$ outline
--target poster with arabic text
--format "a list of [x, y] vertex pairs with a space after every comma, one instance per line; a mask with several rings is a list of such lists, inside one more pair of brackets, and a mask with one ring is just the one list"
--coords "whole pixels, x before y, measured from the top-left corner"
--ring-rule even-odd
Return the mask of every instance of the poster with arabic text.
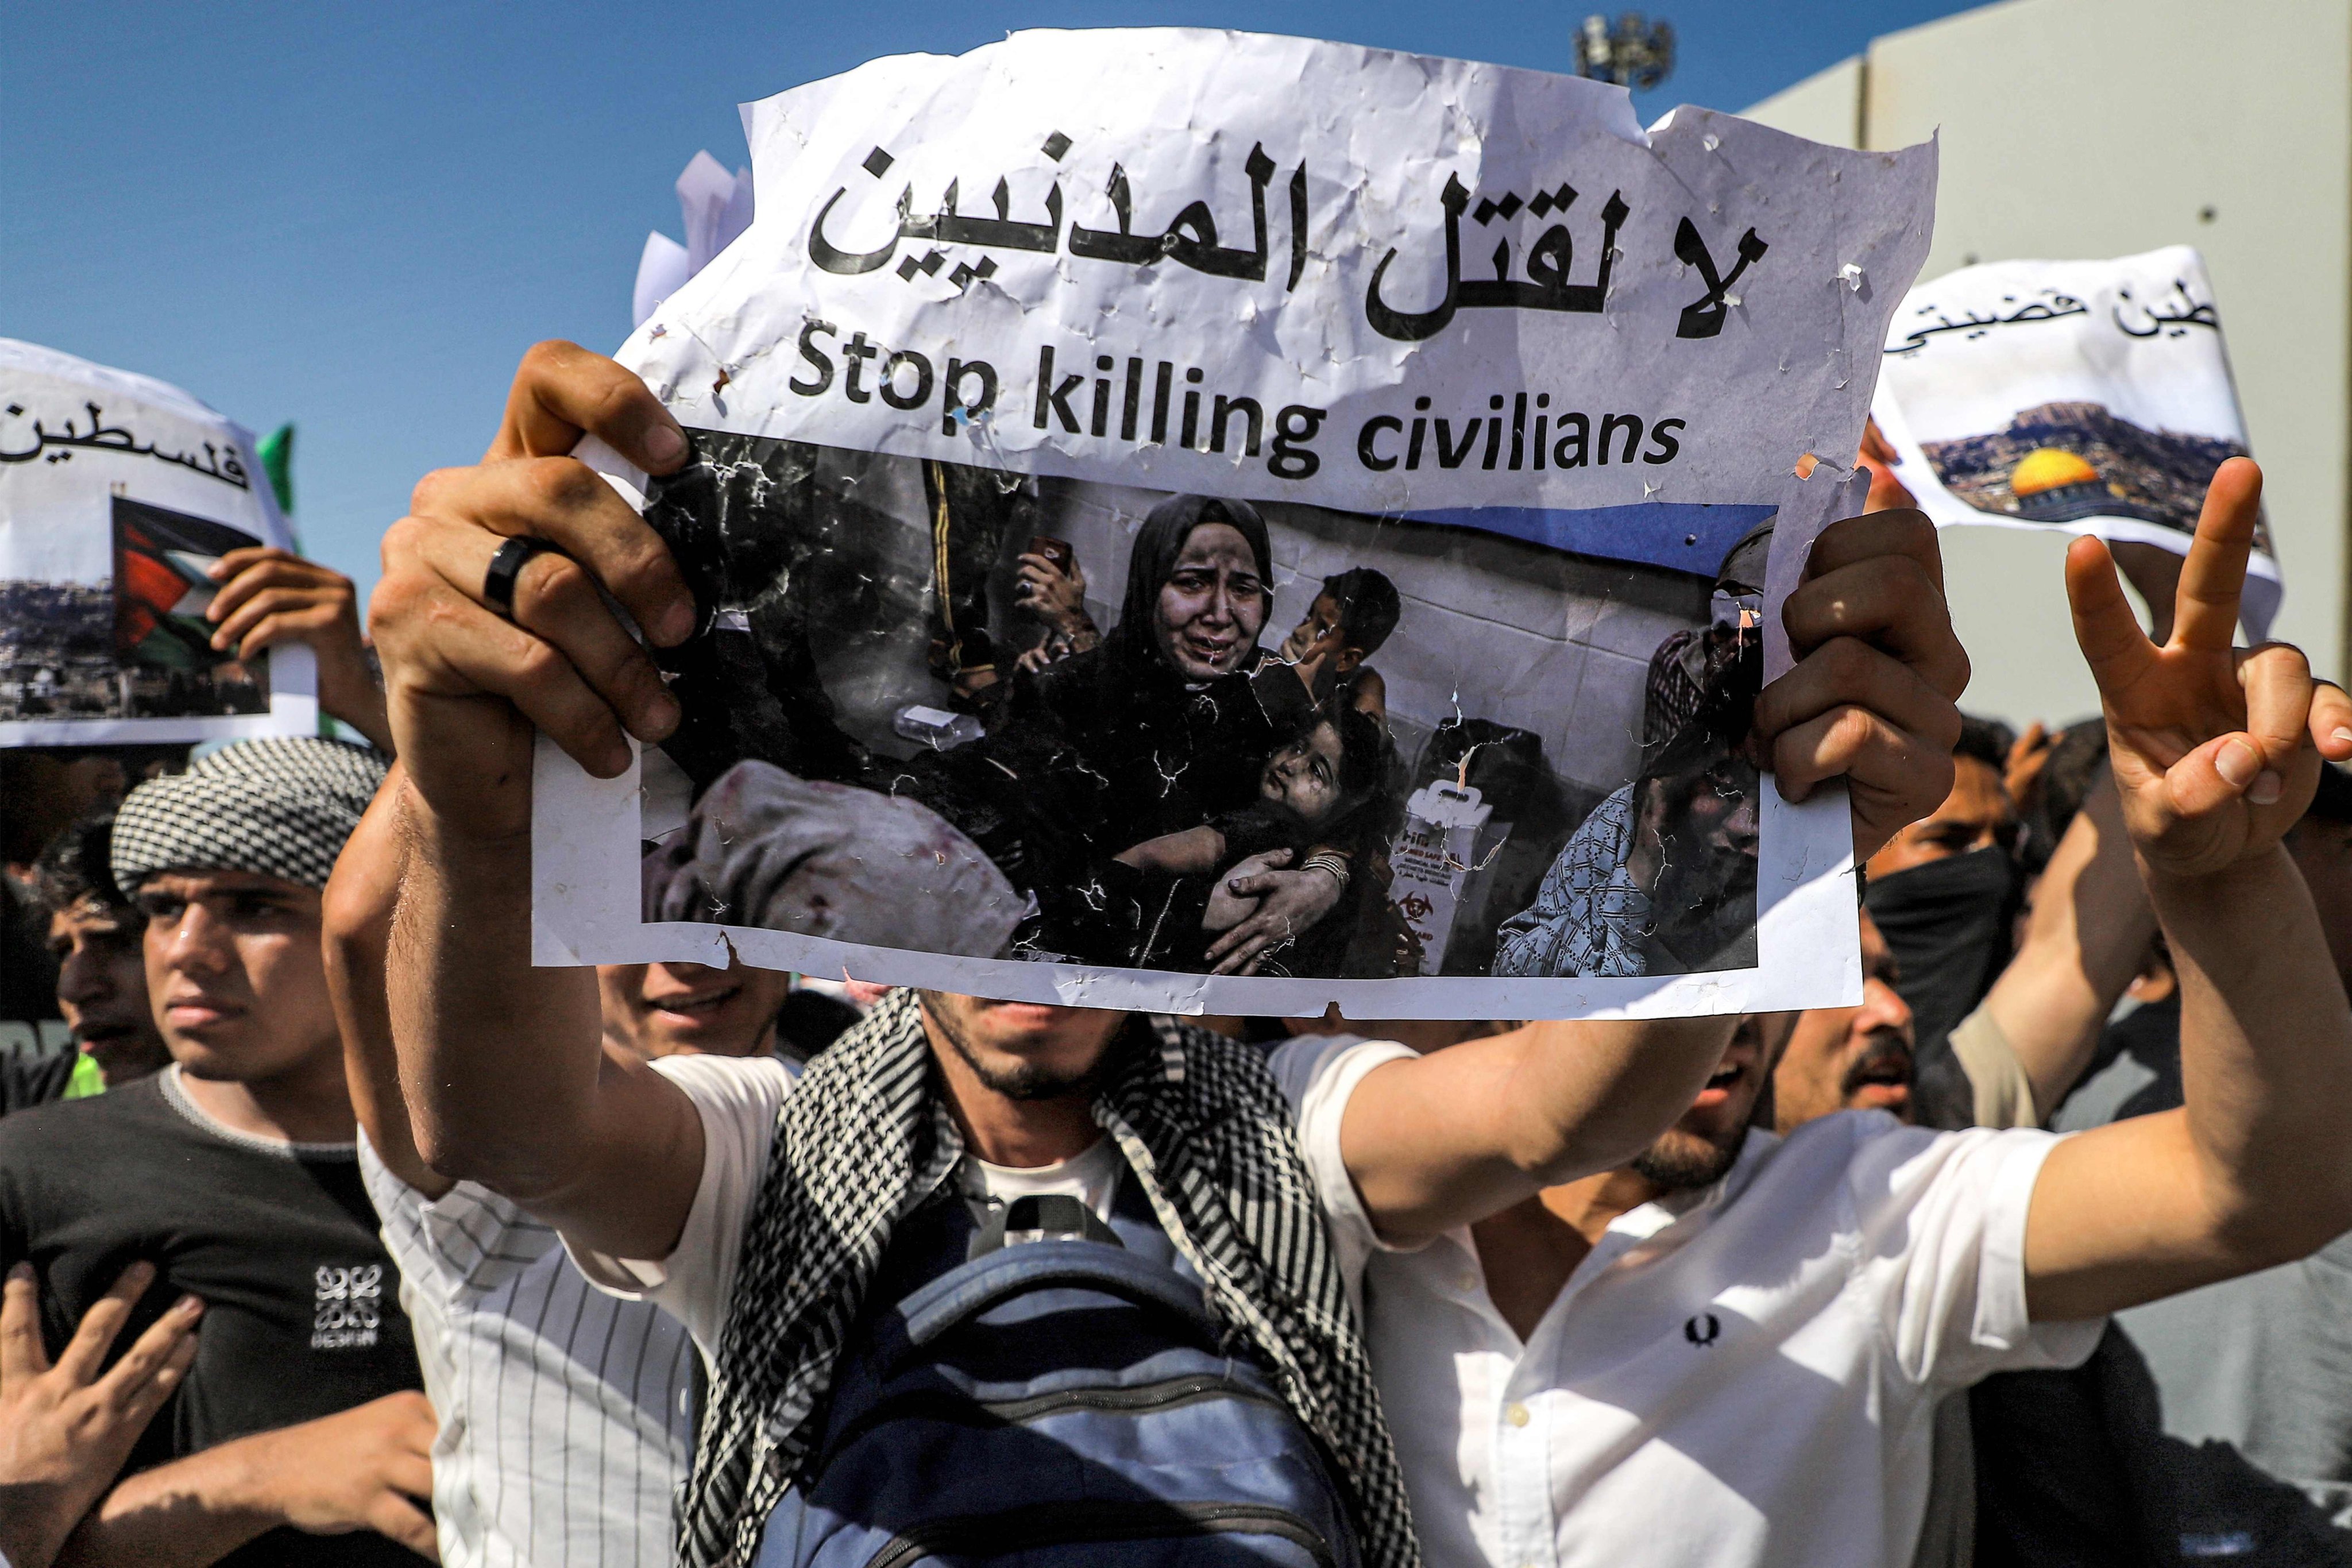
[[[1938, 525], [1975, 524], [2093, 534], [2114, 542], [2153, 544], [2185, 556], [2212, 472], [2229, 457], [2251, 455], [2213, 288], [2197, 250], [2181, 245], [2115, 260], [1997, 262], [1962, 268], [1916, 288], [1892, 319], [1877, 389], [1874, 417], [1898, 457], [1897, 475]], [[2251, 556], [2242, 613], [2251, 640], [2264, 638], [2283, 596], [2283, 584], [2267, 522]]]
[[1524, 1017], [1753, 1010], [1827, 1003], [1859, 992], [1844, 803], [1784, 803], [1745, 746], [1784, 594], [1819, 528], [1853, 506], [1832, 467], [1798, 480], [1799, 458], [1855, 449], [1888, 317], [1927, 249], [1935, 150], [1853, 153], [1691, 108], [1643, 128], [1622, 90], [1576, 79], [1293, 38], [1167, 30], [1022, 33], [963, 57], [888, 58], [747, 107], [756, 209], [746, 232], [652, 310], [621, 353], [688, 429], [693, 461], [660, 479], [604, 464], [677, 555], [703, 613], [696, 636], [658, 656], [687, 718], [619, 781], [595, 782], [543, 742], [538, 775], [535, 921], [542, 962], [745, 962], [1040, 1002], [1205, 1013]]
[[291, 548], [291, 537], [256, 455], [251, 435], [175, 386], [29, 343], [0, 338], [0, 745], [58, 746], [184, 742], [316, 732], [314, 658], [308, 647], [287, 647], [248, 661], [213, 647], [205, 609], [216, 586], [206, 568], [232, 550], [263, 544]]

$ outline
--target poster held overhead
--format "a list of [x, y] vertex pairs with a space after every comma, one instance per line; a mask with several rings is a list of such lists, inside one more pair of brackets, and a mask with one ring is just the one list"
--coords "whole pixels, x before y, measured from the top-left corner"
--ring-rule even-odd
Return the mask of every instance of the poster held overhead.
[[78, 745], [181, 742], [316, 732], [315, 662], [309, 647], [285, 647], [247, 662], [212, 648], [204, 613], [215, 585], [205, 570], [228, 551], [260, 544], [291, 549], [293, 542], [251, 435], [174, 386], [31, 344], [0, 338], [0, 745]]
[[[1796, 459], [1857, 445], [1885, 317], [1926, 252], [1935, 153], [1852, 153], [1687, 108], [1643, 131], [1622, 89], [1575, 79], [1297, 39], [1172, 30], [1019, 34], [963, 58], [886, 59], [746, 110], [760, 203], [750, 229], [656, 308], [621, 352], [688, 430], [693, 461], [659, 480], [602, 463], [670, 547], [704, 616], [696, 636], [657, 654], [686, 718], [633, 775], [600, 783], [543, 746], [533, 831], [539, 952], [551, 963], [717, 958], [1032, 1000], [1181, 1011], [1528, 1017], [1763, 1009], [1832, 1001], [1858, 986], [1843, 800], [1782, 803], [1745, 753], [1774, 607], [1822, 525], [1856, 506], [1833, 468], [1800, 481]], [[977, 914], [956, 942], [889, 931], [888, 913], [799, 895], [782, 858], [747, 873], [740, 844], [803, 784], [889, 817], [890, 833], [1019, 900], [1009, 937]], [[1609, 893], [1548, 900], [1572, 848]]]
[[[2185, 556], [2211, 475], [2228, 457], [2251, 455], [2213, 289], [2197, 250], [2181, 245], [2114, 260], [1995, 262], [1962, 268], [1915, 288], [1890, 323], [1874, 415], [1898, 458], [1897, 476], [1938, 525], [1977, 524], [2093, 534], [2113, 542], [2149, 543]], [[2264, 638], [2284, 595], [2278, 562], [2266, 522], [2250, 561], [2241, 614], [2252, 641]]]

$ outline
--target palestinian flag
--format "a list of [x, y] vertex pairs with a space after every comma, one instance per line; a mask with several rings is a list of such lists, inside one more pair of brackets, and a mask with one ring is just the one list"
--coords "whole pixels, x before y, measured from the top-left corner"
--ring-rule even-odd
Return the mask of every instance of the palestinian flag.
[[212, 563], [228, 552], [263, 542], [243, 530], [116, 496], [112, 500], [114, 620], [114, 648], [120, 661], [184, 669], [205, 669], [234, 659], [234, 651], [216, 652], [209, 646], [213, 626], [204, 618], [216, 587], [205, 574]]

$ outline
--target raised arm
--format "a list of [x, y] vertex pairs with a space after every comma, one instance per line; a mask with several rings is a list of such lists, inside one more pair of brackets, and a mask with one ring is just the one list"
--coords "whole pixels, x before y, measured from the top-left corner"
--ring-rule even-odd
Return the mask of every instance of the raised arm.
[[[1376, 1226], [1394, 1241], [1421, 1238], [1487, 1216], [1540, 1189], [1626, 1163], [1681, 1115], [1723, 1058], [1736, 1016], [1643, 1021], [1542, 1023], [1371, 1070], [1352, 1095], [1341, 1130], [1341, 1153]], [[1800, 663], [1759, 697], [1756, 723], [1784, 796], [1800, 801], [1833, 778], [1847, 783], [1858, 862], [1948, 794], [1967, 659], [1950, 628], [1934, 529], [1918, 512], [1885, 511], [1836, 523], [1816, 542], [1802, 584], [1788, 598], [1783, 617]]]
[[394, 792], [381, 791], [338, 858], [324, 895], [326, 976], [344, 1045], [347, 1078], [357, 1119], [374, 1152], [393, 1174], [430, 1199], [442, 1196], [455, 1183], [425, 1163], [415, 1144], [399, 1072], [386, 988], [386, 966], [392, 921], [409, 858], [398, 829]]
[[2342, 1134], [2341, 1108], [2352, 1100], [2352, 1016], [2308, 894], [2280, 841], [2311, 800], [2322, 759], [2352, 757], [2352, 703], [2338, 688], [2314, 684], [2302, 654], [2284, 645], [2233, 649], [2241, 586], [2258, 516], [2260, 472], [2250, 460], [2231, 459], [2216, 473], [2179, 584], [2171, 635], [2160, 648], [2140, 634], [2101, 543], [2079, 539], [2068, 552], [2067, 577], [2078, 638], [2100, 687], [2123, 816], [2180, 980], [2183, 1108], [2084, 1132], [2053, 1150], [2034, 1188], [2024, 1242], [2029, 1305], [2035, 1319], [2087, 1318], [2304, 1256], [2352, 1226], [2352, 1159]]
[[2036, 1120], [2046, 1119], [2075, 1083], [2095, 1053], [2109, 1014], [2138, 972], [2156, 928], [2156, 918], [2143, 885], [2111, 776], [2103, 774], [2089, 791], [2035, 888], [2024, 941], [1983, 1002], [2031, 1082]]
[[[648, 1068], [604, 1058], [594, 975], [588, 968], [533, 968], [530, 954], [530, 788], [534, 725], [599, 777], [617, 774], [631, 760], [623, 730], [650, 742], [673, 730], [679, 713], [650, 660], [598, 595], [600, 582], [658, 645], [677, 644], [692, 631], [694, 605], [662, 542], [594, 472], [563, 454], [590, 431], [652, 473], [672, 470], [686, 458], [684, 436], [640, 380], [609, 361], [568, 344], [541, 344], [524, 358], [499, 437], [479, 467], [429, 475], [383, 544], [385, 573], [371, 608], [404, 774], [386, 794], [406, 863], [388, 933], [387, 1011], [419, 1152], [444, 1176], [477, 1178], [595, 1249], [633, 1257], [666, 1257], [681, 1231], [701, 1172], [701, 1125], [683, 1094]], [[487, 605], [484, 575], [504, 537], [529, 535], [559, 546], [521, 569], [509, 619]], [[356, 959], [369, 939], [363, 921], [329, 933]]]

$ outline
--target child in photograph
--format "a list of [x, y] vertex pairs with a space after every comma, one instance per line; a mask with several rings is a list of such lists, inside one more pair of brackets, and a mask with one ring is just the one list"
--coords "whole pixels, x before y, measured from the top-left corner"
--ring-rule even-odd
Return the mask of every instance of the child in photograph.
[[1383, 645], [1401, 617], [1401, 600], [1391, 580], [1375, 569], [1359, 566], [1326, 578], [1309, 610], [1266, 662], [1282, 661], [1297, 669], [1318, 701], [1339, 700], [1386, 725], [1385, 683], [1380, 673], [1363, 663]]
[[[1104, 888], [1141, 913], [1132, 963], [1198, 967], [1206, 943], [1246, 916], [1255, 902], [1229, 893], [1224, 874], [1285, 868], [1323, 870], [1348, 889], [1350, 852], [1378, 822], [1389, 770], [1389, 745], [1375, 718], [1353, 707], [1335, 704], [1318, 710], [1294, 737], [1276, 749], [1262, 769], [1258, 799], [1196, 827], [1156, 837], [1119, 852], [1099, 878]], [[1336, 910], [1315, 928], [1344, 931], [1349, 922]]]

